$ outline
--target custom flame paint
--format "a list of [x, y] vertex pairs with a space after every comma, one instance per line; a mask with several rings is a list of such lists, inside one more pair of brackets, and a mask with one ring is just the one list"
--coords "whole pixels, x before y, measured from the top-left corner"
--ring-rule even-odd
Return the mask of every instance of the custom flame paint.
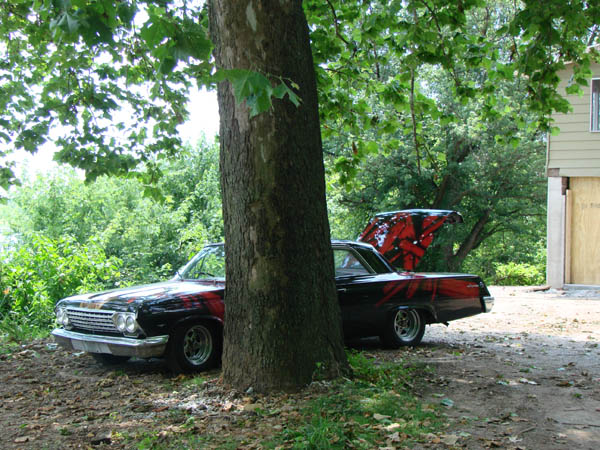
[[358, 241], [365, 242], [372, 245], [390, 262], [394, 265], [410, 271], [414, 270], [433, 241], [434, 235], [444, 223], [451, 223], [462, 222], [462, 218], [458, 212], [447, 210], [435, 210], [414, 209], [401, 211], [380, 213], [375, 216], [360, 235]]

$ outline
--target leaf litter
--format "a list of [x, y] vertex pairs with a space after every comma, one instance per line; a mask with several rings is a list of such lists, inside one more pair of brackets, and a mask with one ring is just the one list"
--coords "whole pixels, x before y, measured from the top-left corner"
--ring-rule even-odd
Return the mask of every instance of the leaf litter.
[[[409, 350], [387, 351], [368, 343], [357, 347], [382, 363], [399, 360], [419, 368], [421, 375], [414, 387], [422, 396], [422, 410], [435, 412], [447, 398], [452, 404], [441, 409], [445, 431], [426, 435], [408, 448], [537, 448], [536, 443], [544, 442], [547, 449], [585, 448], [572, 430], [585, 430], [586, 434], [600, 442], [600, 416], [597, 405], [600, 400], [600, 350], [596, 342], [600, 341], [600, 302], [581, 299], [550, 299], [547, 294], [531, 294], [515, 291], [511, 297], [493, 292], [498, 308], [491, 313], [452, 323], [448, 329], [434, 326], [428, 328], [423, 346]], [[303, 420], [301, 404], [328, 391], [326, 385], [314, 385], [299, 396], [259, 396], [252, 393], [232, 393], [223, 389], [217, 371], [195, 376], [172, 377], [160, 361], [135, 361], [113, 369], [103, 368], [85, 353], [67, 353], [46, 340], [34, 342], [0, 355], [0, 406], [2, 410], [0, 448], [129, 448], [148, 431], [153, 436], [147, 447], [166, 445], [178, 436], [193, 433], [198, 436], [216, 432], [221, 437], [237, 436], [240, 448], [261, 448], [264, 437], [275, 432], [283, 433]], [[378, 411], [368, 416], [372, 423], [360, 423], [353, 419], [340, 419], [340, 428], [359, 437], [362, 430], [377, 429], [381, 432], [379, 448], [403, 448], [412, 421]], [[568, 315], [585, 316], [585, 334], [579, 328], [567, 326], [557, 327], [553, 320]], [[351, 448], [342, 437], [333, 435], [328, 445]], [[285, 449], [296, 445], [293, 439], [279, 446]], [[368, 447], [357, 438], [352, 445]], [[575, 388], [586, 394], [583, 398], [576, 396]]]

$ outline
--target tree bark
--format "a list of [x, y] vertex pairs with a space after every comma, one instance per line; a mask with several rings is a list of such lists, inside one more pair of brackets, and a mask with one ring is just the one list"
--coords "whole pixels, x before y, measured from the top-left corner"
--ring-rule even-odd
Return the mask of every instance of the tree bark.
[[448, 267], [450, 271], [456, 271], [462, 264], [468, 253], [478, 247], [484, 239], [483, 237], [484, 233], [484, 228], [490, 219], [492, 209], [489, 209], [484, 211], [482, 215], [479, 218], [476, 224], [472, 227], [468, 236], [464, 239], [456, 253], [453, 254], [452, 259], [448, 260]]
[[280, 76], [297, 82], [302, 103], [296, 108], [289, 99], [274, 100], [272, 110], [251, 118], [245, 102], [237, 104], [229, 81], [217, 86], [220, 117], [221, 181], [226, 247], [226, 268], [227, 284], [225, 296], [226, 314], [224, 334], [223, 380], [236, 389], [263, 392], [275, 390], [297, 390], [310, 382], [318, 366], [326, 376], [337, 376], [348, 368], [343, 346], [340, 313], [334, 281], [333, 262], [326, 208], [324, 173], [315, 75], [306, 20], [299, 0], [212, 0], [210, 4], [210, 29], [215, 48], [214, 54], [218, 68], [255, 70], [273, 79]]

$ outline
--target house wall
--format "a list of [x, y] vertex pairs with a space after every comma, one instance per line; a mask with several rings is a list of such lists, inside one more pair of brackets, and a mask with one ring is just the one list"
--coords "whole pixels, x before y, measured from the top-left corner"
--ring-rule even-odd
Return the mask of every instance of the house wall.
[[[549, 136], [549, 145], [547, 170], [557, 169], [552, 175], [567, 177], [591, 177], [600, 176], [600, 132], [590, 132], [590, 86], [582, 86], [583, 95], [567, 95], [565, 89], [572, 74], [571, 67], [559, 73], [561, 80], [558, 91], [566, 96], [574, 111], [566, 114], [553, 114], [554, 125], [560, 128], [559, 134], [555, 136]], [[595, 78], [600, 78], [600, 64], [592, 64], [591, 69]]]
[[[561, 78], [559, 90], [571, 104], [573, 111], [566, 114], [553, 114], [554, 126], [561, 128], [558, 135], [548, 137], [547, 171], [548, 175], [547, 258], [547, 282], [553, 287], [558, 288], [569, 284], [586, 285], [598, 285], [600, 280], [600, 132], [590, 132], [591, 103], [590, 86], [582, 86], [583, 95], [567, 95], [565, 89], [572, 74], [572, 68], [568, 68], [559, 74]], [[600, 78], [600, 64], [592, 64], [593, 78]]]

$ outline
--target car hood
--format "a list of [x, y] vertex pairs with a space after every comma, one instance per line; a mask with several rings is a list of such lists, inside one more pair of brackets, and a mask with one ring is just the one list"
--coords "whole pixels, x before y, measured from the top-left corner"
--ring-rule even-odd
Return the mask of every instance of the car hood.
[[212, 298], [210, 294], [224, 289], [224, 283], [216, 281], [215, 282], [207, 281], [190, 281], [172, 280], [165, 282], [123, 288], [88, 294], [78, 295], [66, 298], [62, 302], [75, 307], [94, 309], [115, 309], [122, 310], [125, 306], [134, 305], [149, 304], [168, 301], [172, 299], [184, 299], [208, 296]]
[[462, 217], [458, 212], [449, 210], [414, 209], [400, 211], [379, 213], [371, 220], [366, 228], [359, 236], [358, 240], [372, 245], [395, 266], [412, 272], [420, 261], [426, 250], [432, 242], [434, 235], [444, 223], [459, 223], [463, 221]]

